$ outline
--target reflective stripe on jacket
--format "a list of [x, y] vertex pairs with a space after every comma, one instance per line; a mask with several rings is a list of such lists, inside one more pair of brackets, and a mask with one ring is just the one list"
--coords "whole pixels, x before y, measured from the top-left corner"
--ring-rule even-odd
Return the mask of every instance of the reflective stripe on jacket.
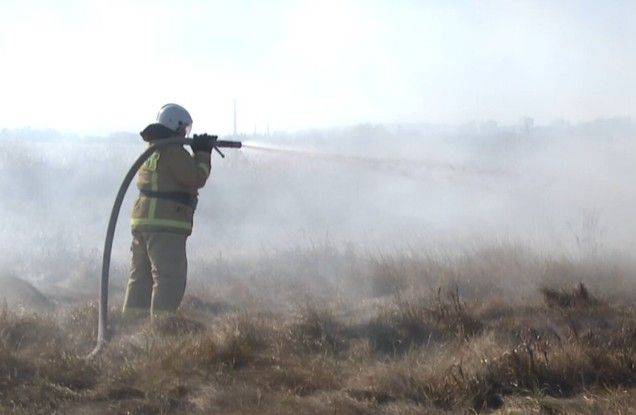
[[[192, 156], [183, 146], [173, 145], [162, 149], [154, 153], [139, 170], [137, 177], [137, 187], [141, 190], [156, 192], [183, 192], [189, 194], [195, 199], [198, 194], [198, 189], [204, 186], [210, 173], [210, 153], [198, 152]], [[133, 232], [137, 231], [154, 232], [166, 232], [191, 235], [192, 228], [194, 207], [170, 199], [140, 195], [136, 201], [133, 209], [131, 223]]]

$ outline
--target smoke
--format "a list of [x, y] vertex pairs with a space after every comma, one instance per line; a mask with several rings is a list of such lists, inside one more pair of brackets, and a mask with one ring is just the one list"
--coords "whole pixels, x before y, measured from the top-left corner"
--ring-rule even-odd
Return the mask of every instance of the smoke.
[[[421, 125], [368, 126], [290, 134], [244, 137], [244, 150], [227, 150], [225, 160], [213, 156], [211, 181], [201, 191], [193, 235], [188, 242], [192, 264], [257, 256], [325, 243], [340, 247], [377, 252], [411, 249], [455, 249], [464, 245], [509, 242], [526, 244], [543, 251], [585, 254], [628, 249], [635, 241], [636, 228], [633, 214], [636, 204], [633, 180], [636, 175], [634, 136], [636, 128], [630, 120], [609, 120], [577, 125], [557, 124], [548, 126], [498, 127], [488, 124], [453, 128]], [[60, 282], [82, 278], [97, 279], [107, 219], [118, 187], [128, 167], [145, 146], [135, 135], [103, 138], [28, 137], [30, 132], [6, 133], [0, 141], [0, 245], [4, 253], [0, 262], [0, 271], [35, 281]], [[136, 191], [131, 187], [120, 216], [114, 250], [114, 274], [122, 278], [127, 268], [130, 240], [128, 219]]]

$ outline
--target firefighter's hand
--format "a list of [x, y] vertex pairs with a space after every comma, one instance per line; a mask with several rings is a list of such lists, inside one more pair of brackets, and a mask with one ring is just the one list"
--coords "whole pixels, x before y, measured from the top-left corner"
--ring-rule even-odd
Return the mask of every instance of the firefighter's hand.
[[212, 135], [204, 134], [196, 135], [196, 133], [193, 137], [191, 147], [193, 152], [202, 152], [211, 153], [213, 147], [213, 143], [217, 137]]

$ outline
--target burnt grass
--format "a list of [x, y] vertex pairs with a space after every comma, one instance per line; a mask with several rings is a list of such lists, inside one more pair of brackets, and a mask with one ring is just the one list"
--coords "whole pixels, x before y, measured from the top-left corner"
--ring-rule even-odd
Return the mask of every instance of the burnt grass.
[[[353, 293], [334, 295], [331, 300], [308, 291], [299, 302], [278, 300], [286, 307], [222, 303], [205, 295], [188, 296], [178, 317], [155, 322], [122, 320], [116, 308], [112, 309], [113, 327], [118, 331], [105, 353], [92, 361], [84, 359], [95, 339], [96, 303], [79, 304], [46, 316], [2, 309], [0, 313], [0, 413], [187, 414], [227, 413], [236, 414], [360, 414], [501, 412], [506, 413], [591, 413], [628, 411], [636, 402], [636, 314], [634, 310], [636, 283], [630, 267], [597, 260], [536, 260], [513, 253], [487, 251], [441, 264], [426, 258], [392, 259], [381, 264], [374, 259], [347, 284], [370, 287]], [[382, 273], [388, 276], [383, 287]]]

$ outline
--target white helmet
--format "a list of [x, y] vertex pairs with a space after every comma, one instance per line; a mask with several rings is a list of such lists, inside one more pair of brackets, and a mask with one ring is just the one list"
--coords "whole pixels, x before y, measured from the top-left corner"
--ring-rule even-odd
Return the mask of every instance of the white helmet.
[[187, 110], [181, 106], [176, 104], [171, 103], [163, 106], [160, 110], [157, 116], [157, 122], [162, 125], [179, 134], [184, 134], [184, 136], [189, 136], [193, 121]]

